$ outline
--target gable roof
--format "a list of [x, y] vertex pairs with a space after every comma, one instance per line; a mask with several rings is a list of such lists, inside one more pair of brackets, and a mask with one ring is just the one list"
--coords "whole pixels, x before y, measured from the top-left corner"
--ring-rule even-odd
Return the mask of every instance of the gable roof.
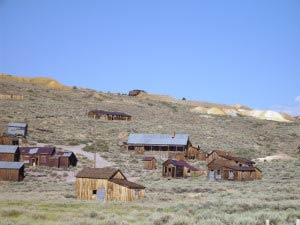
[[189, 135], [185, 134], [175, 134], [175, 136], [171, 134], [130, 134], [129, 138], [127, 143], [130, 145], [177, 145], [184, 146], [188, 145]]
[[75, 154], [73, 152], [69, 151], [60, 151], [56, 153], [57, 156], [64, 157], [70, 157], [73, 155], [71, 154]]
[[8, 127], [17, 127], [26, 128], [27, 126], [27, 124], [25, 123], [9, 122], [8, 125]]
[[56, 149], [55, 147], [20, 147], [20, 153], [23, 154], [36, 154], [53, 155], [55, 153]]
[[226, 159], [235, 161], [246, 164], [254, 164], [256, 163], [251, 160], [245, 158], [232, 156], [228, 155], [224, 155], [226, 156], [221, 156], [221, 157]]
[[110, 179], [118, 172], [120, 172], [125, 178], [126, 179], [125, 175], [118, 169], [116, 168], [107, 167], [103, 168], [85, 168], [79, 172], [78, 173], [76, 176], [78, 178], [84, 178], [101, 179]]
[[163, 164], [164, 166], [170, 164], [175, 165], [173, 166], [185, 167], [193, 171], [198, 171], [200, 170], [196, 168], [185, 161], [183, 160], [178, 160], [180, 161], [170, 159], [166, 161]]
[[230, 169], [240, 171], [255, 171], [255, 169], [256, 167], [249, 166], [251, 167], [242, 166], [238, 166], [234, 165], [231, 161], [222, 159], [215, 159], [207, 165], [209, 169], [210, 168], [220, 168], [224, 167]]
[[213, 154], [214, 152], [218, 154], [218, 155], [222, 157], [225, 156], [235, 156], [235, 154], [231, 152], [224, 151], [220, 150], [214, 150], [210, 152], [209, 155]]
[[2, 153], [15, 154], [17, 151], [19, 147], [16, 145], [0, 145], [0, 153]]
[[19, 169], [23, 167], [24, 165], [24, 163], [20, 162], [12, 162], [0, 161], [0, 169]]
[[156, 160], [156, 158], [154, 157], [144, 157], [142, 161], [149, 161]]
[[122, 186], [126, 187], [130, 189], [145, 189], [145, 187], [141, 185], [131, 182], [127, 180], [121, 179], [110, 179], [109, 181]]

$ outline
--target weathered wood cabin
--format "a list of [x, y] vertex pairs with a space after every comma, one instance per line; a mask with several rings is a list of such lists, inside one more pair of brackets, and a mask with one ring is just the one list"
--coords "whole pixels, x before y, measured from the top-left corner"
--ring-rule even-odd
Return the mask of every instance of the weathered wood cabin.
[[260, 179], [262, 178], [262, 174], [261, 170], [256, 167], [251, 163], [245, 163], [244, 159], [243, 162], [238, 162], [233, 160], [219, 159], [215, 159], [207, 165], [208, 169], [208, 174], [209, 178], [211, 181], [218, 180], [222, 180], [243, 181], [249, 181], [253, 180]]
[[110, 201], [131, 201], [143, 198], [145, 193], [145, 187], [141, 185], [128, 181], [124, 174], [118, 169], [114, 168], [110, 168], [85, 168], [77, 174], [76, 179], [76, 193], [77, 199], [82, 200], [87, 200]]
[[163, 163], [163, 169], [162, 173], [163, 177], [178, 178], [185, 178], [195, 176], [200, 176], [200, 173], [199, 169], [196, 168], [186, 162], [187, 161], [181, 160], [180, 161], [169, 159]]
[[206, 161], [208, 155], [205, 151], [201, 150], [199, 146], [198, 147], [190, 146], [187, 151], [186, 156], [187, 159], [195, 159], [201, 161]]
[[157, 161], [155, 157], [146, 157], [144, 158], [143, 159], [144, 165], [144, 169], [149, 170], [156, 170], [157, 168]]
[[16, 162], [19, 161], [20, 155], [20, 151], [18, 146], [16, 145], [0, 145], [0, 161]]
[[50, 159], [54, 156], [56, 152], [56, 148], [54, 147], [20, 147], [20, 161], [24, 163], [26, 167], [31, 166], [35, 167], [36, 166], [49, 166]]
[[123, 120], [130, 121], [132, 120], [132, 116], [128, 114], [121, 112], [112, 112], [101, 110], [93, 110], [89, 112], [88, 113], [88, 117], [96, 119], [100, 119], [102, 118], [106, 120]]
[[8, 127], [7, 134], [12, 135], [18, 136], [22, 136], [26, 137], [28, 134], [28, 124], [24, 123], [20, 123], [10, 122], [9, 124], [8, 122]]
[[78, 161], [76, 156], [73, 152], [65, 151], [59, 151], [61, 152], [57, 152], [53, 157], [49, 158], [48, 166], [50, 167], [65, 168], [72, 167], [70, 166], [76, 167]]
[[231, 156], [234, 157], [235, 155], [234, 153], [218, 150], [214, 150], [210, 152], [207, 156], [207, 161], [206, 159], [207, 163], [209, 163], [213, 161], [213, 160], [227, 157]]
[[5, 134], [1, 134], [0, 137], [0, 145], [19, 145], [19, 138], [13, 135]]
[[24, 173], [24, 163], [18, 162], [12, 162], [0, 161], [0, 181], [12, 181], [16, 182], [21, 181], [23, 180], [25, 176]]
[[175, 134], [130, 134], [127, 143], [127, 150], [136, 154], [141, 154], [154, 155], [159, 154], [167, 158], [173, 153], [186, 155], [187, 150], [191, 145], [189, 135], [185, 134], [179, 134], [173, 133]]

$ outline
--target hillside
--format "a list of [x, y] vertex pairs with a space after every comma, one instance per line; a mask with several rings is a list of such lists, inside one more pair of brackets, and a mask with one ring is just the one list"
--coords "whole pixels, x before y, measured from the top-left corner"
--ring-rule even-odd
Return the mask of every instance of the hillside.
[[[74, 171], [53, 171], [43, 168], [31, 169], [26, 181], [20, 184], [6, 183], [0, 187], [0, 224], [108, 224], [168, 224], [173, 225], [196, 224], [209, 225], [230, 224], [237, 225], [246, 219], [247, 224], [259, 224], [267, 218], [273, 219], [274, 224], [289, 224], [299, 216], [299, 155], [296, 150], [299, 145], [300, 131], [299, 122], [285, 123], [257, 119], [246, 116], [232, 116], [191, 112], [199, 104], [178, 100], [171, 101], [169, 97], [131, 97], [124, 95], [99, 92], [87, 89], [54, 88], [47, 85], [37, 85], [27, 81], [8, 79], [0, 79], [0, 91], [10, 93], [17, 93], [24, 96], [24, 101], [0, 100], [0, 119], [3, 131], [6, 122], [12, 121], [29, 122], [29, 144], [43, 143], [53, 145], [72, 145], [87, 144], [104, 158], [120, 168], [128, 175], [147, 187], [146, 198], [142, 201], [125, 204], [117, 203], [80, 202], [74, 199], [74, 183], [67, 180], [68, 173]], [[206, 177], [178, 180], [161, 179], [161, 167], [155, 172], [142, 171], [141, 156], [131, 156], [118, 145], [132, 132], [151, 133], [170, 133], [174, 132], [190, 134], [192, 143], [206, 150], [220, 149], [233, 152], [245, 157], [262, 158], [279, 154], [284, 154], [289, 156], [285, 161], [280, 159], [269, 162], [258, 162], [258, 166], [262, 169], [264, 176], [262, 181], [239, 183], [232, 182], [210, 183]], [[87, 112], [93, 109], [100, 109], [130, 113], [133, 117], [132, 122], [95, 120], [87, 117]], [[192, 165], [206, 171], [206, 163], [191, 161]], [[80, 155], [81, 166], [93, 164]], [[219, 105], [207, 103], [208, 107], [218, 111]], [[233, 108], [224, 106], [228, 110]]]

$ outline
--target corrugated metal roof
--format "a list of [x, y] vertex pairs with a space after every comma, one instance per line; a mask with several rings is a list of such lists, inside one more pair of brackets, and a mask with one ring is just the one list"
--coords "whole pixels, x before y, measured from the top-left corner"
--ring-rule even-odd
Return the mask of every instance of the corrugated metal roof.
[[16, 152], [18, 148], [18, 146], [16, 145], [0, 145], [0, 153], [7, 153], [12, 154], [16, 153]]
[[187, 145], [189, 139], [189, 135], [185, 134], [175, 134], [175, 136], [171, 134], [130, 134], [129, 138], [128, 139], [128, 144], [131, 145], [178, 145], [183, 146]]
[[8, 125], [10, 127], [20, 127], [24, 128], [28, 125], [25, 123], [19, 123], [13, 122], [9, 122]]
[[0, 161], [0, 169], [20, 169], [23, 165], [24, 167], [24, 163], [20, 162], [12, 162]]
[[20, 150], [21, 154], [43, 154], [50, 155], [54, 154], [56, 150], [55, 147], [20, 147]]

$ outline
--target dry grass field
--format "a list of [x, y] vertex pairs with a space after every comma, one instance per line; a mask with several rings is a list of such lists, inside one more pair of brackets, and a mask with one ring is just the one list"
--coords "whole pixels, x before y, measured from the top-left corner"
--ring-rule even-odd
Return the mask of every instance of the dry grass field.
[[[115, 164], [130, 177], [138, 178], [137, 182], [146, 186], [146, 196], [143, 200], [130, 203], [114, 202], [110, 203], [77, 201], [75, 197], [75, 186], [73, 181], [68, 181], [68, 174], [75, 173], [83, 166], [94, 164], [89, 160], [79, 155], [80, 166], [66, 171], [60, 169], [32, 168], [27, 170], [24, 182], [16, 183], [0, 182], [0, 224], [27, 224], [38, 225], [43, 224], [108, 225], [145, 224], [160, 225], [164, 224], [175, 225], [219, 225], [223, 224], [234, 225], [257, 225], [264, 224], [266, 219], [270, 219], [271, 225], [292, 224], [300, 217], [300, 156], [296, 151], [300, 141], [300, 123], [282, 123], [258, 120], [246, 117], [206, 116], [191, 113], [190, 109], [194, 106], [165, 101], [158, 101], [145, 98], [141, 99], [124, 95], [98, 92], [92, 90], [75, 88], [68, 90], [53, 89], [29, 83], [16, 82], [9, 80], [0, 80], [0, 92], [24, 95], [24, 101], [1, 100], [0, 105], [0, 121], [5, 123], [11, 121], [27, 121], [29, 125], [29, 143], [46, 143], [54, 145], [70, 145], [87, 144], [86, 151], [96, 151], [106, 160]], [[131, 156], [119, 146], [120, 142], [125, 141], [128, 134], [132, 132], [158, 133], [169, 133], [173, 132], [190, 134], [192, 143], [206, 150], [221, 149], [231, 151], [245, 157], [258, 158], [284, 153], [293, 159], [257, 163], [263, 172], [263, 179], [251, 182], [209, 182], [206, 176], [197, 178], [169, 180], [161, 178], [161, 166], [154, 172], [144, 171], [140, 156]], [[85, 114], [92, 109], [101, 109], [127, 112], [133, 116], [133, 121], [107, 121], [90, 119]], [[191, 161], [190, 163], [205, 171], [205, 163]]]

